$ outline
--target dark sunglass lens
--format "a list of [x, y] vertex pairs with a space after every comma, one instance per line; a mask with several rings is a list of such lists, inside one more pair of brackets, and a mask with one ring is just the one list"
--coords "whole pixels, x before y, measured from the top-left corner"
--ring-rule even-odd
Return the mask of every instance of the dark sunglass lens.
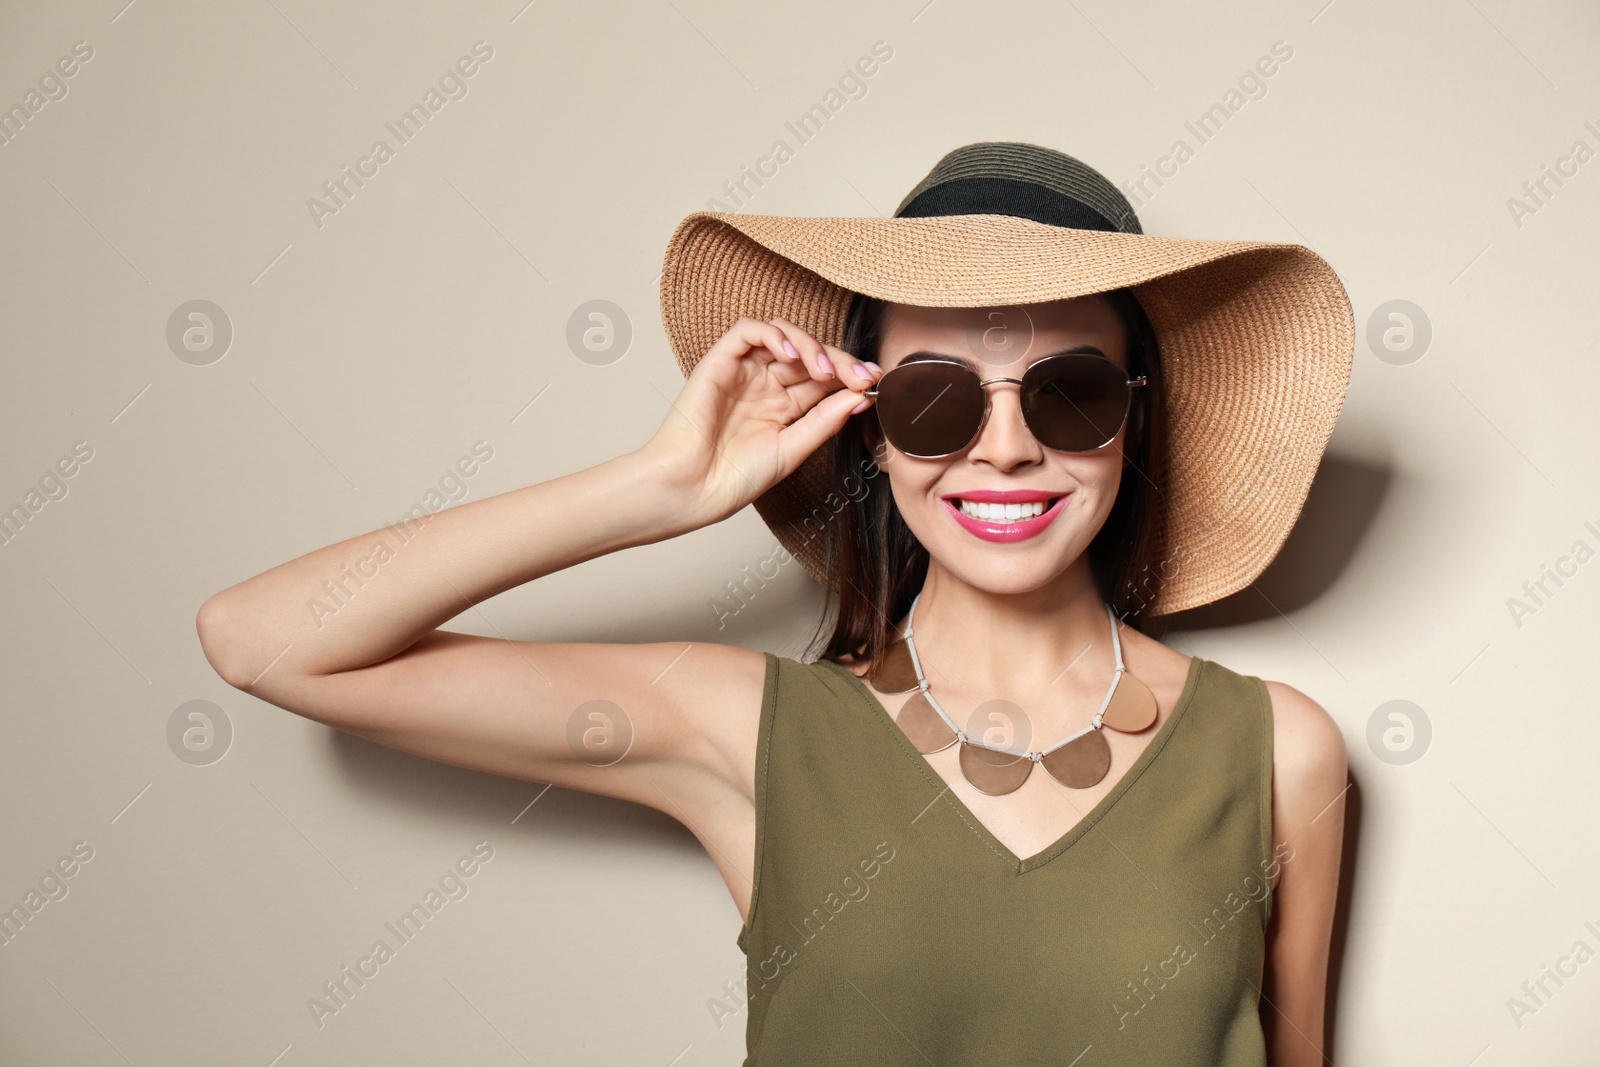
[[875, 409], [886, 437], [897, 449], [911, 456], [936, 457], [957, 452], [971, 442], [982, 420], [985, 398], [977, 376], [970, 370], [954, 363], [922, 360], [894, 367], [881, 381]]
[[1130, 394], [1125, 370], [1110, 359], [1086, 354], [1052, 357], [1032, 366], [1025, 374], [1021, 402], [1031, 430], [1042, 444], [1060, 451], [1092, 451], [1112, 441], [1126, 418]]

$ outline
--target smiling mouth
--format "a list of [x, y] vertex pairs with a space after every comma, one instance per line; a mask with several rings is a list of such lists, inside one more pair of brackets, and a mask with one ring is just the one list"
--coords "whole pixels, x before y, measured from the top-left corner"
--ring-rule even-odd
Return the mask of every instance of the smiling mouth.
[[1003, 523], [1021, 523], [1037, 518], [1047, 511], [1066, 494], [1062, 494], [1034, 501], [1015, 503], [989, 503], [970, 500], [956, 496], [946, 497], [965, 517], [981, 521]]

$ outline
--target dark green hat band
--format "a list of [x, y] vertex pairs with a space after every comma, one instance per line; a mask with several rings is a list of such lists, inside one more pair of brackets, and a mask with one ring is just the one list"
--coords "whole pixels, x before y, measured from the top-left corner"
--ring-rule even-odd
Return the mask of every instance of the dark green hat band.
[[922, 217], [986, 213], [1012, 215], [1059, 227], [1139, 234], [1143, 232], [1130, 204], [1108, 179], [1072, 156], [1035, 145], [1005, 142], [987, 142], [968, 145], [948, 153], [906, 197], [895, 212], [896, 217]]

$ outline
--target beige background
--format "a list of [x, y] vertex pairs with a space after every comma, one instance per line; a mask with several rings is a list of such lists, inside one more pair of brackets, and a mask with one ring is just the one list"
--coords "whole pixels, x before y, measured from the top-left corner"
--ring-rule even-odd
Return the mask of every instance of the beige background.
[[[478, 499], [596, 463], [645, 441], [682, 383], [659, 329], [655, 281], [671, 227], [784, 139], [794, 154], [746, 205], [758, 213], [886, 214], [944, 151], [973, 140], [1028, 140], [1076, 154], [1122, 183], [1187, 139], [1196, 151], [1139, 211], [1154, 233], [1305, 241], [1346, 280], [1361, 334], [1348, 400], [1299, 529], [1257, 588], [1181, 621], [1174, 646], [1305, 690], [1335, 715], [1349, 743], [1353, 779], [1333, 1061], [1354, 1064], [1578, 1064], [1592, 1054], [1600, 962], [1588, 961], [1518, 1026], [1507, 1001], [1600, 927], [1593, 653], [1600, 584], [1593, 309], [1600, 161], [1560, 164], [1579, 139], [1600, 150], [1599, 13], [1577, 0], [1198, 4], [827, 3], [780, 9], [714, 0], [426, 5], [116, 1], [6, 6], [0, 17], [0, 104], [10, 108], [82, 40], [94, 54], [0, 151], [5, 198], [0, 507], [58, 492], [0, 551], [7, 656], [0, 756], [0, 905], [10, 909], [80, 840], [94, 854], [0, 953], [0, 1059], [9, 1064], [739, 1063], [745, 1016], [718, 1028], [706, 1003], [742, 972], [737, 913], [712, 865], [683, 826], [641, 807], [438, 766], [349, 738], [231, 690], [206, 665], [192, 623], [209, 594], [303, 552], [395, 521], [480, 440], [494, 451], [456, 499]], [[586, 564], [493, 599], [450, 628], [548, 640], [712, 639], [793, 655], [814, 621], [818, 589], [792, 567], [720, 631], [711, 606], [726, 582], [771, 553], [772, 539], [749, 508], [716, 528]], [[480, 840], [494, 851], [456, 899], [320, 1030], [305, 1004]], [[377, 139], [480, 39], [494, 55], [336, 214], [315, 222], [306, 203]], [[626, 353], [601, 366], [578, 359], [565, 340], [570, 315], [596, 298], [623, 308], [634, 334]], [[168, 318], [195, 298], [218, 304], [235, 332], [224, 357], [196, 367], [168, 347]], [[202, 767], [179, 760], [166, 735], [176, 708], [211, 700], [232, 725], [225, 757]], [[1433, 728], [1421, 758], [1391, 764], [1368, 739], [1369, 721], [1391, 699], [1413, 702]], [[786, 129], [879, 40], [894, 53], [806, 144]], [[1294, 52], [1205, 145], [1186, 129], [1279, 40]], [[1432, 342], [1379, 358], [1366, 337], [1374, 312], [1391, 300], [1411, 301]], [[1519, 620], [1507, 601], [1558, 564], [1571, 574]], [[1538, 206], [1521, 189], [1545, 165], [1577, 171]], [[57, 483], [47, 475], [82, 440], [93, 455]]]

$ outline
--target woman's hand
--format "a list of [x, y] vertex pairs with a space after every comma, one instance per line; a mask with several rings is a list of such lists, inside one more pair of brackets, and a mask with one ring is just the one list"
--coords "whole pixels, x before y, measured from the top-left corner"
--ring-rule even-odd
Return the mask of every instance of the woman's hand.
[[810, 454], [841, 429], [855, 409], [873, 403], [861, 394], [883, 376], [876, 364], [865, 364], [837, 347], [823, 345], [789, 320], [741, 318], [713, 345], [695, 367], [658, 431], [639, 451], [651, 460], [686, 503], [683, 520], [690, 530], [718, 522], [741, 509], [796, 469]]

